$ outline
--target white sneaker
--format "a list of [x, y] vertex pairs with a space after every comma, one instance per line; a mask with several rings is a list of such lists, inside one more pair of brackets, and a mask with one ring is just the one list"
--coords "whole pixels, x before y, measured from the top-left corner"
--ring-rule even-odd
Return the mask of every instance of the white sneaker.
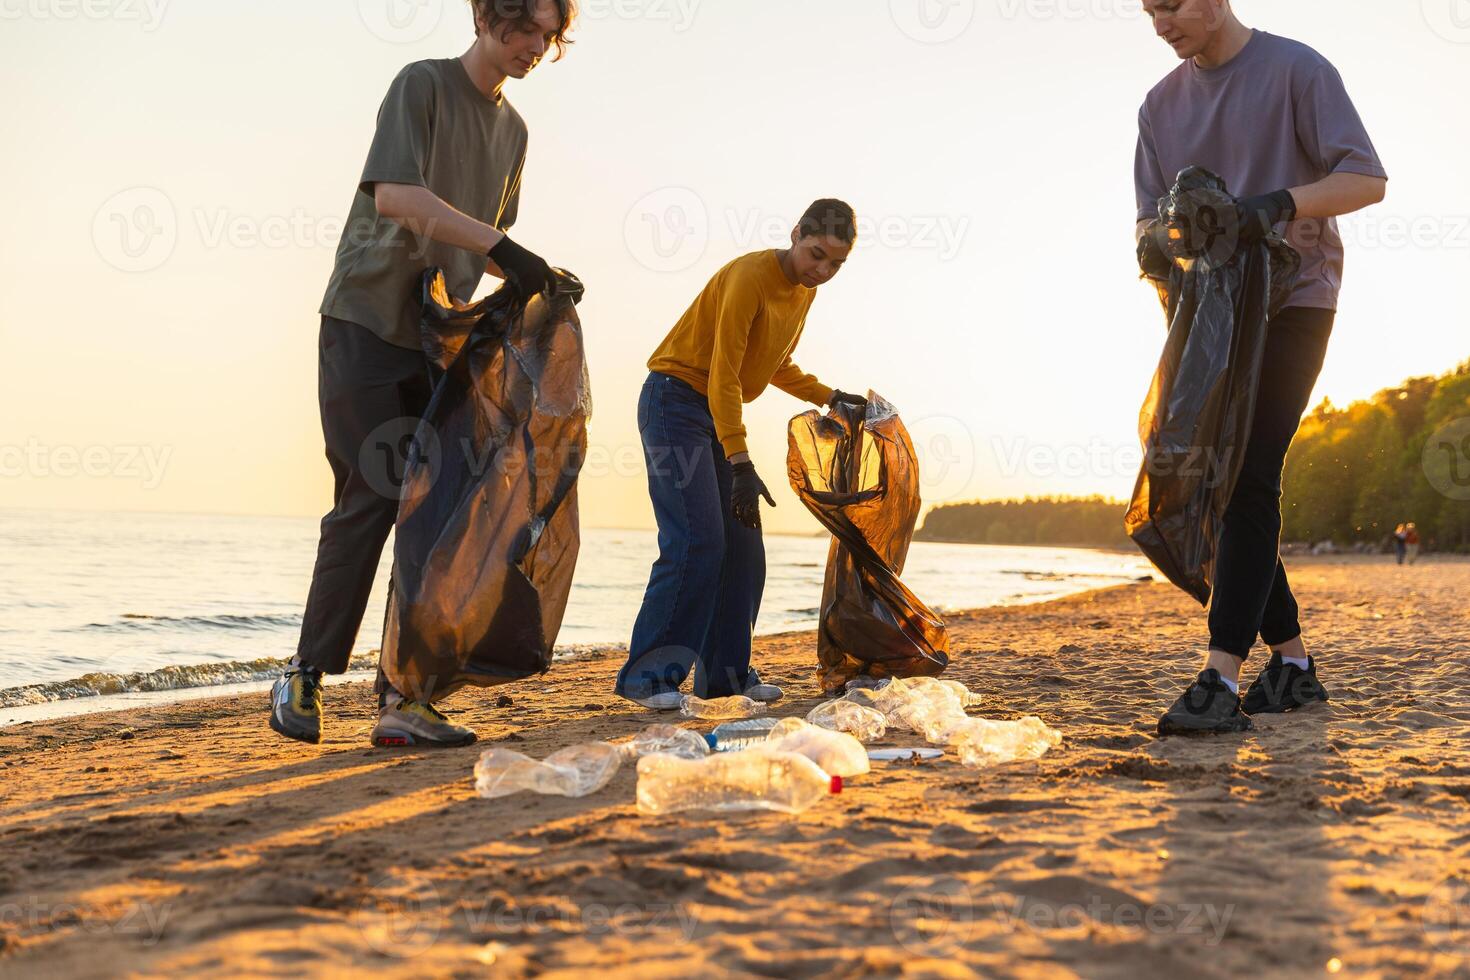
[[678, 691], [669, 691], [655, 694], [645, 698], [639, 698], [624, 696], [627, 700], [646, 708], [658, 711], [673, 711], [679, 709], [682, 696]]
[[777, 685], [762, 683], [757, 672], [751, 668], [748, 677], [748, 683], [743, 695], [753, 700], [766, 703], [774, 702], [782, 698], [784, 693]]

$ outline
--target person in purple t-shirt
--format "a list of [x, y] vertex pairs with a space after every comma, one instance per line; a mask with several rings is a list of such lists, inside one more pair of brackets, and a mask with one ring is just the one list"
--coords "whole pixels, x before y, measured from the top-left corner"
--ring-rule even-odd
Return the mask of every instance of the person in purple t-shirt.
[[[1253, 425], [1239, 482], [1228, 506], [1217, 551], [1215, 586], [1209, 613], [1210, 648], [1204, 669], [1158, 723], [1160, 735], [1250, 730], [1250, 714], [1288, 711], [1328, 697], [1303, 642], [1298, 609], [1279, 555], [1281, 478], [1284, 461], [1321, 369], [1337, 306], [1344, 254], [1335, 219], [1383, 200], [1388, 177], [1335, 68], [1311, 47], [1243, 26], [1226, 0], [1142, 0], [1157, 33], [1184, 62], [1150, 90], [1140, 110], [1135, 175], [1140, 260], [1148, 270], [1163, 261], [1156, 205], [1183, 168], [1199, 165], [1219, 174], [1238, 199], [1237, 241], [1253, 245], [1278, 228], [1303, 257], [1301, 276], [1286, 306], [1271, 320]], [[1240, 671], [1258, 636], [1271, 650], [1271, 657], [1242, 700], [1239, 695]]]

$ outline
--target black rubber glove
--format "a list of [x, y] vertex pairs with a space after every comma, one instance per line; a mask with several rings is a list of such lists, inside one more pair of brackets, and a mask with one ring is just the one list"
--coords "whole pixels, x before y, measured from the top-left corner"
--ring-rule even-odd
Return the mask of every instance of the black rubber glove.
[[1288, 190], [1283, 189], [1272, 193], [1243, 199], [1237, 202], [1237, 213], [1239, 224], [1238, 242], [1249, 246], [1263, 241], [1280, 222], [1293, 220], [1296, 213], [1296, 202]]
[[489, 251], [488, 256], [505, 274], [507, 279], [528, 298], [544, 292], [554, 292], [556, 287], [556, 277], [549, 265], [537, 255], [523, 248], [506, 236]]
[[1154, 220], [1147, 225], [1137, 244], [1137, 258], [1140, 269], [1146, 276], [1155, 279], [1168, 279], [1174, 264], [1166, 248], [1167, 230], [1161, 222]]
[[858, 395], [846, 393], [839, 390], [834, 390], [828, 402], [829, 407], [835, 407], [839, 404], [845, 404], [857, 407], [865, 411], [868, 403], [866, 398]]
[[732, 510], [733, 516], [742, 524], [749, 528], [756, 529], [760, 528], [759, 500], [762, 496], [770, 506], [775, 507], [776, 503], [756, 471], [753, 463], [748, 460], [733, 464], [733, 481], [731, 494]]

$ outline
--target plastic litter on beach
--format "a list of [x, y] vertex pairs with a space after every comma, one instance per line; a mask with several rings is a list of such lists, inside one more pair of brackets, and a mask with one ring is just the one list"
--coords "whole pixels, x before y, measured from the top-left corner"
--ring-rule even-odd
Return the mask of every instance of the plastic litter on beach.
[[726, 722], [717, 726], [705, 739], [710, 750], [719, 752], [740, 751], [764, 743], [771, 730], [778, 724], [779, 719], [768, 717], [760, 717]]
[[830, 775], [803, 754], [766, 749], [714, 754], [702, 760], [684, 760], [666, 753], [646, 756], [638, 762], [637, 810], [644, 815], [662, 815], [688, 811], [726, 812], [748, 810], [769, 810], [787, 813], [801, 813], [827, 796], [842, 792], [842, 777]]
[[832, 700], [818, 705], [807, 714], [806, 720], [814, 725], [834, 731], [848, 733], [863, 743], [882, 738], [887, 728], [886, 718], [881, 711], [854, 702], [842, 700]]
[[787, 751], [799, 753], [815, 762], [828, 774], [845, 778], [864, 774], [870, 771], [867, 753], [860, 741], [849, 734], [820, 727], [797, 718], [784, 718], [772, 730], [764, 745], [756, 747], [755, 751]]
[[1011, 722], [972, 718], [965, 713], [965, 707], [979, 699], [960, 684], [927, 677], [895, 678], [879, 688], [852, 688], [840, 700], [882, 712], [890, 728], [912, 731], [934, 745], [953, 746], [963, 764], [970, 766], [985, 766], [1039, 757], [1061, 742], [1061, 734], [1033, 715]]
[[618, 744], [626, 759], [634, 760], [655, 753], [666, 753], [685, 758], [701, 758], [709, 754], [710, 750], [706, 737], [694, 730], [667, 724], [654, 724], [646, 727], [627, 742]]
[[583, 797], [602, 789], [616, 773], [624, 756], [623, 748], [604, 742], [590, 742], [576, 745], [557, 751], [540, 762], [515, 751], [499, 748], [486, 749], [474, 768], [477, 794], [484, 798], [496, 798], [524, 791], [569, 797]]
[[766, 714], [768, 705], [744, 696], [734, 696], [707, 700], [686, 694], [680, 701], [679, 714], [684, 717], [711, 720], [748, 718]]
[[870, 761], [901, 761], [913, 759], [934, 759], [942, 757], [944, 753], [942, 749], [929, 747], [915, 747], [911, 748], [880, 748], [868, 750], [868, 757]]

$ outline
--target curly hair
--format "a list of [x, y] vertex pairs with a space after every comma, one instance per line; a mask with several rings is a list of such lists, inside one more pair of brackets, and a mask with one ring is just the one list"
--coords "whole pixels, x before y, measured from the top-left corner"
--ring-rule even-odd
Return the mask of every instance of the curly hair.
[[[501, 29], [502, 37], [506, 29], [530, 29], [534, 23], [538, 0], [468, 0], [474, 15], [477, 37], [483, 27], [488, 30]], [[573, 41], [568, 36], [577, 14], [577, 0], [551, 0], [557, 9], [559, 17], [558, 26], [549, 46], [556, 48], [555, 60], [559, 60]]]
[[853, 244], [857, 238], [856, 216], [852, 207], [845, 202], [835, 199], [822, 199], [813, 203], [803, 215], [799, 223], [799, 237], [804, 238], [812, 236], [829, 235], [847, 244]]

